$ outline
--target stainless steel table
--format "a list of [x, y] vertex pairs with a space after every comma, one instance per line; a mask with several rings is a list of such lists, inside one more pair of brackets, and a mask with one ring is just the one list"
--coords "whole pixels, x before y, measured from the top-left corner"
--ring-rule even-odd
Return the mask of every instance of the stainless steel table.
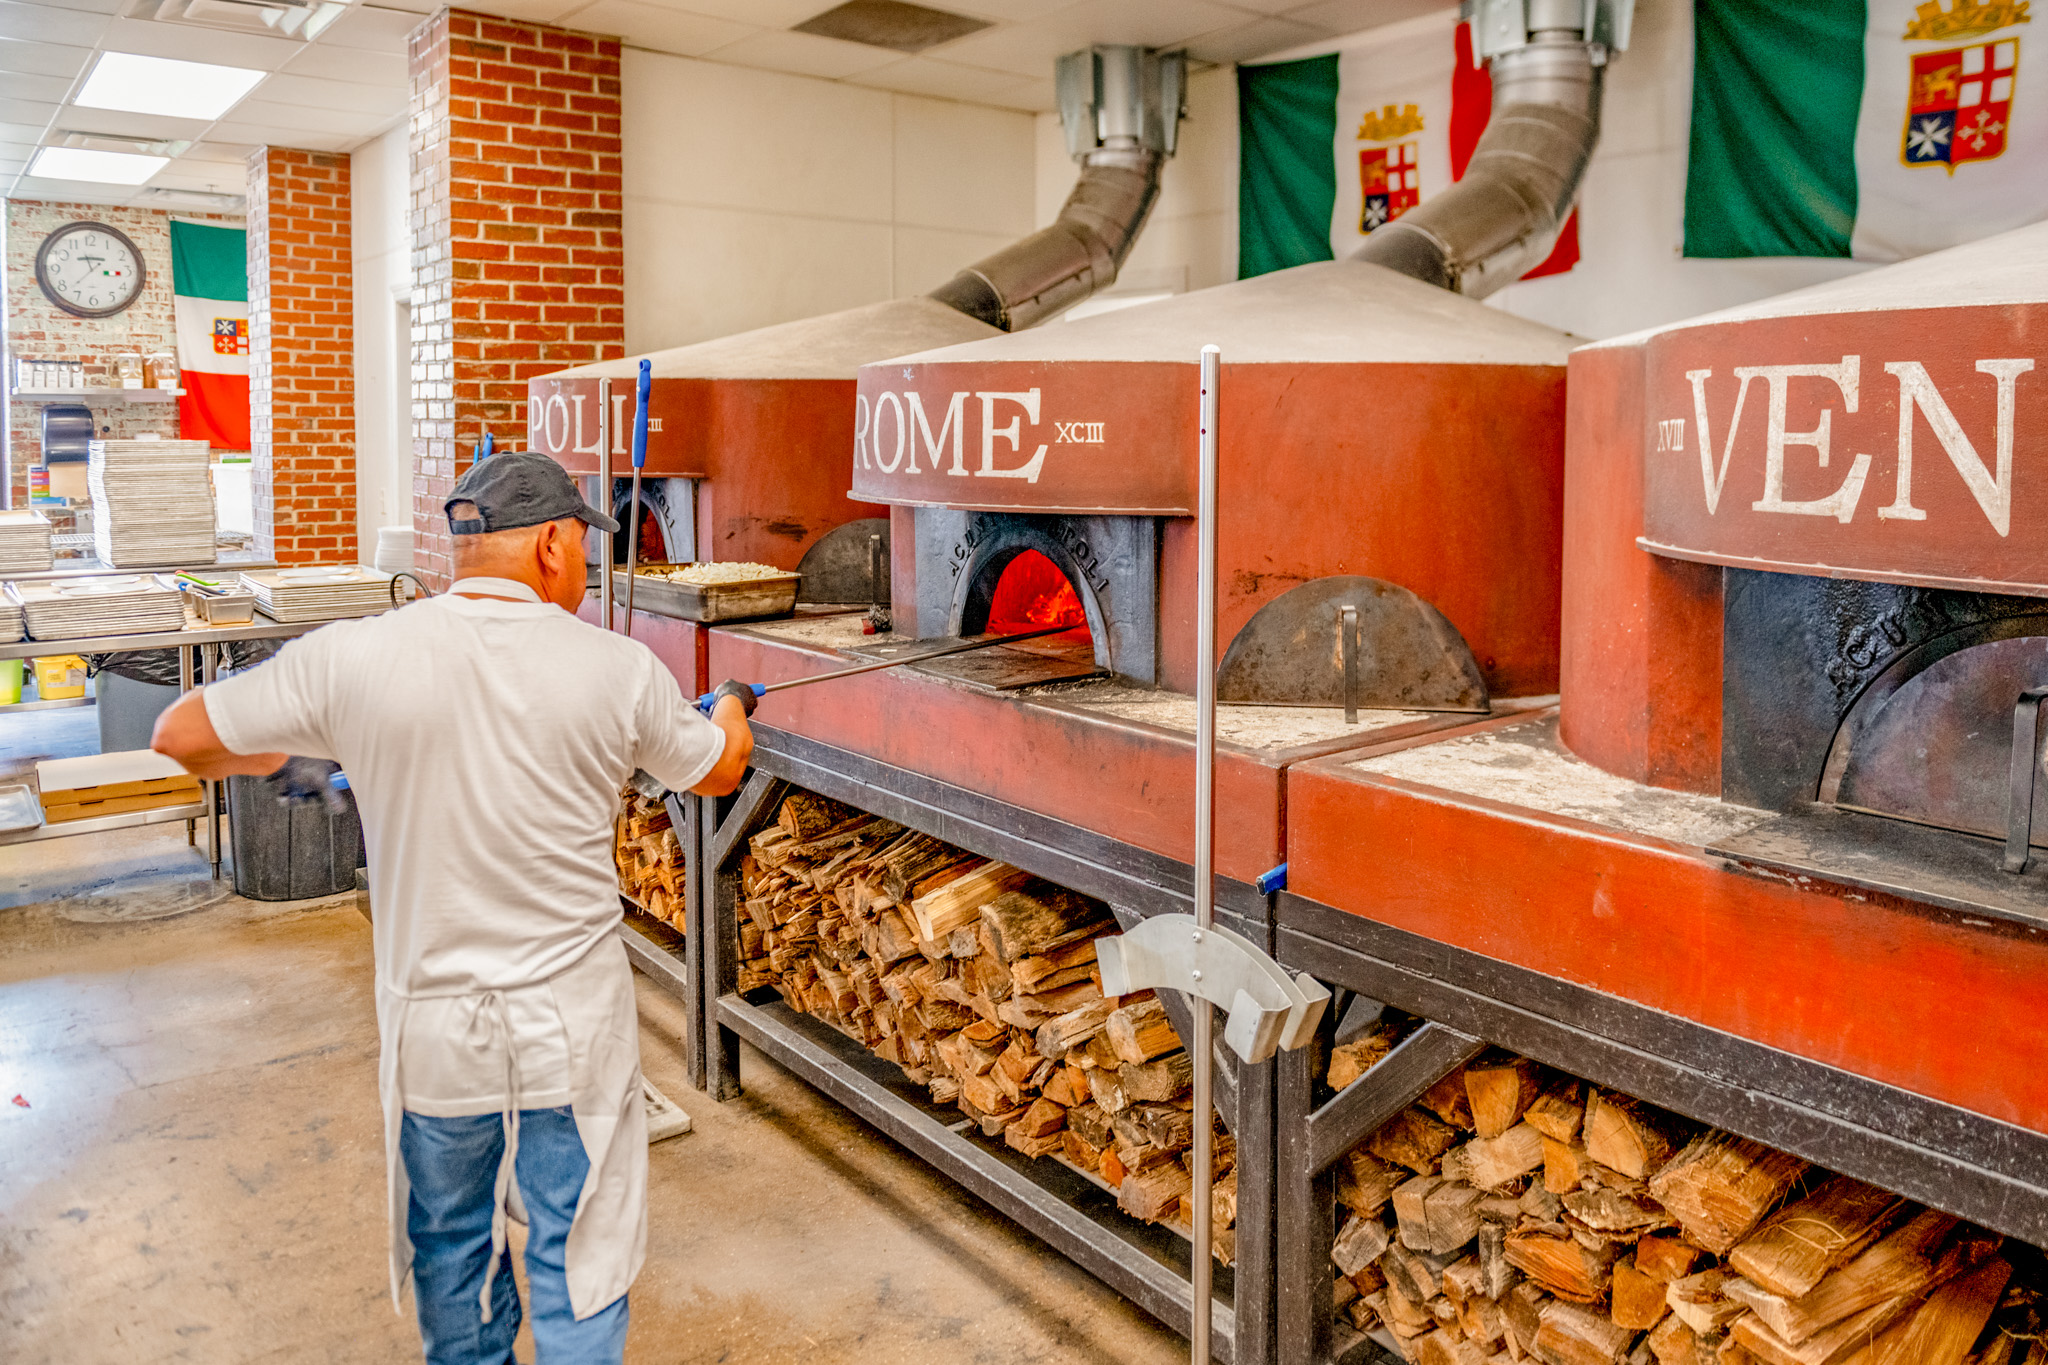
[[[218, 669], [217, 646], [239, 641], [295, 638], [327, 622], [281, 623], [259, 615], [253, 622], [234, 625], [204, 625], [189, 615], [187, 627], [181, 631], [43, 640], [26, 640], [0, 645], [0, 661], [63, 654], [88, 654], [176, 648], [180, 653], [180, 688], [189, 691], [196, 681], [213, 682]], [[207, 826], [209, 858], [213, 877], [219, 878], [222, 860], [218, 783], [202, 781], [202, 802], [175, 807], [123, 813], [91, 819], [39, 825], [31, 829], [0, 833], [0, 846], [186, 820], [189, 837], [196, 843], [196, 823], [203, 820]], [[18, 704], [23, 710], [74, 702]]]

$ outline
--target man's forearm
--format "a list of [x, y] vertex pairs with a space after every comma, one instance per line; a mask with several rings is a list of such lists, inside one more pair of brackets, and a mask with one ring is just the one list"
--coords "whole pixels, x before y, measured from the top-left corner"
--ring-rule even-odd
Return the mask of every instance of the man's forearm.
[[172, 758], [193, 775], [206, 780], [216, 780], [235, 775], [263, 776], [274, 772], [288, 760], [283, 753], [244, 755], [228, 750], [213, 727], [201, 695], [203, 688], [189, 691], [158, 717], [150, 746], [156, 751]]
[[753, 740], [745, 711], [739, 700], [727, 695], [717, 702], [710, 718], [725, 735], [725, 749], [710, 773], [691, 790], [694, 795], [723, 796], [737, 790], [751, 761]]

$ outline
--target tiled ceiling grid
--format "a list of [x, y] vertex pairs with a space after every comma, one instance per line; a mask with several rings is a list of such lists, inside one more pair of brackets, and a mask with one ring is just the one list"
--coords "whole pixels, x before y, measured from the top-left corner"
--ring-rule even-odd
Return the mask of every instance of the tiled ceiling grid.
[[[151, 19], [159, 0], [0, 0], [0, 193], [16, 198], [228, 208], [193, 196], [242, 194], [247, 152], [265, 143], [315, 150], [350, 151], [406, 117], [405, 36], [435, 7], [430, 0], [391, 0], [352, 4], [311, 42]], [[1053, 63], [1058, 55], [1094, 43], [1129, 43], [1162, 48], [1184, 47], [1199, 62], [1236, 62], [1447, 6], [1456, 0], [952, 0], [936, 6], [987, 25], [914, 54], [793, 30], [835, 5], [824, 0], [487, 0], [463, 8], [619, 37], [630, 46], [909, 93], [1032, 111], [1054, 108]], [[245, 98], [214, 122], [86, 108], [70, 103], [102, 52], [122, 52], [252, 69], [268, 73]], [[74, 133], [192, 144], [145, 184], [131, 187], [30, 176], [27, 171], [39, 148], [75, 142]]]

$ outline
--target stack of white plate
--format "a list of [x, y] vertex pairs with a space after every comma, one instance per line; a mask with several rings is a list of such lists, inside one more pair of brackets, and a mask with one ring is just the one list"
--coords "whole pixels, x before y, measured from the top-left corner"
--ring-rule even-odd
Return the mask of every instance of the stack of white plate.
[[389, 608], [393, 575], [360, 566], [334, 565], [245, 572], [240, 575], [244, 589], [255, 594], [259, 610], [277, 621], [291, 623], [326, 621], [373, 614]]
[[29, 509], [0, 510], [0, 574], [45, 572], [53, 567], [52, 529], [47, 517], [40, 512]]
[[94, 636], [179, 631], [185, 626], [181, 594], [149, 575], [91, 577], [41, 582], [12, 582], [6, 587], [23, 609], [28, 636], [40, 640], [60, 640]]
[[215, 507], [207, 441], [92, 441], [89, 447], [88, 487], [94, 510], [95, 553], [102, 562], [117, 567], [211, 564], [215, 557]]
[[402, 570], [410, 570], [413, 566], [414, 529], [410, 525], [378, 528], [377, 546], [372, 562], [374, 567], [381, 572], [394, 574]]

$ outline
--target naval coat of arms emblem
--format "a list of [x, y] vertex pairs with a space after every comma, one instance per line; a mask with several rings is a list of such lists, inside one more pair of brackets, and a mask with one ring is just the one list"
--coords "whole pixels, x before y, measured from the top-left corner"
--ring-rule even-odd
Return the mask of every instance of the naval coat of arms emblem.
[[1959, 165], [1999, 157], [2007, 149], [2020, 46], [2018, 35], [2000, 36], [1996, 30], [2031, 21], [2026, 0], [1955, 0], [1948, 10], [1929, 0], [1907, 27], [1906, 41], [1986, 36], [1988, 41], [1911, 54], [1908, 105], [1900, 157], [1907, 166], [1944, 166], [1952, 176]]

